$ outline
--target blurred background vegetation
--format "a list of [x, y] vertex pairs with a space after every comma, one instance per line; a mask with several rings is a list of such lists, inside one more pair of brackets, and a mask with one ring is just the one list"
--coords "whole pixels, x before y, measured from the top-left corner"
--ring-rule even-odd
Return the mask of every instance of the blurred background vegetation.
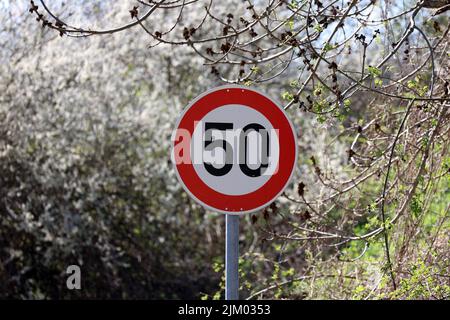
[[[171, 132], [180, 112], [190, 100], [207, 89], [225, 82], [190, 46], [161, 45], [150, 48], [148, 36], [139, 27], [111, 35], [73, 38], [43, 27], [29, 11], [30, 2], [5, 0], [0, 6], [0, 298], [55, 299], [83, 298], [214, 299], [223, 298], [224, 216], [205, 210], [190, 199], [177, 181], [169, 157]], [[281, 74], [267, 81], [248, 80], [242, 81], [268, 93], [282, 105], [295, 103], [288, 112], [299, 133], [299, 157], [296, 175], [283, 196], [267, 209], [241, 218], [240, 257], [241, 298], [330, 299], [448, 299], [450, 293], [449, 234], [450, 175], [448, 89], [450, 79], [448, 45], [449, 20], [447, 12], [434, 17], [429, 9], [421, 8], [416, 22], [434, 43], [435, 90], [429, 96], [432, 73], [426, 43], [418, 31], [410, 36], [408, 45], [386, 67], [367, 69], [371, 77], [366, 83], [372, 90], [362, 87], [345, 100], [337, 112], [323, 112], [326, 100], [334, 94], [318, 81], [309, 83], [302, 95], [295, 96], [308, 74], [303, 74], [305, 62], [296, 61]], [[374, 66], [392, 47], [392, 43], [407, 27], [409, 19], [403, 16], [382, 22], [371, 46], [366, 45], [352, 34], [343, 51], [333, 55], [333, 46], [325, 50], [339, 61], [339, 70], [361, 69], [362, 54], [367, 52], [366, 65]], [[130, 11], [136, 1], [77, 1], [66, 4], [56, 1], [52, 9], [76, 24], [103, 27], [130, 22]], [[368, 1], [390, 17], [414, 7], [415, 2]], [[83, 289], [72, 291], [66, 289], [66, 267], [73, 264], [81, 265]], [[249, 3], [235, 0], [215, 4], [216, 16], [226, 17], [230, 10], [237, 16]], [[242, 73], [225, 64], [219, 71], [224, 78]], [[387, 162], [393, 160], [387, 193], [384, 197]], [[168, 26], [177, 14], [156, 13]], [[330, 68], [325, 65], [316, 70], [331, 82]], [[203, 16], [185, 14], [182, 27]], [[396, 99], [398, 94], [411, 94], [419, 101]], [[315, 30], [327, 38], [327, 26], [317, 24]], [[222, 25], [202, 28], [203, 35], [211, 34]], [[357, 31], [371, 39], [375, 27]], [[389, 240], [390, 263], [386, 261], [385, 232]], [[264, 66], [250, 66], [257, 73], [263, 73]], [[318, 1], [303, 1], [315, 10]], [[386, 210], [386, 223], [381, 220], [380, 210]], [[286, 23], [287, 30], [303, 20]], [[407, 119], [402, 131], [399, 127], [405, 114]], [[437, 96], [445, 100], [418, 100]], [[332, 2], [344, 9], [345, 3]], [[324, 41], [318, 36], [319, 49]]]

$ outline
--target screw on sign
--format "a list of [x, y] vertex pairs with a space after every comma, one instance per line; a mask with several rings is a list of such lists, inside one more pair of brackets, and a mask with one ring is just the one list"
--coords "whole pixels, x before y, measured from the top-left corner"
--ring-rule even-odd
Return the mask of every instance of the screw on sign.
[[278, 197], [287, 186], [295, 168], [297, 156], [296, 133], [284, 110], [264, 94], [247, 87], [237, 86], [221, 86], [206, 92], [193, 100], [183, 112], [176, 126], [172, 139], [172, 158], [179, 181], [191, 197], [206, 208], [226, 214], [226, 299], [238, 299], [237, 263], [238, 259], [238, 215], [256, 211], [268, 205]]

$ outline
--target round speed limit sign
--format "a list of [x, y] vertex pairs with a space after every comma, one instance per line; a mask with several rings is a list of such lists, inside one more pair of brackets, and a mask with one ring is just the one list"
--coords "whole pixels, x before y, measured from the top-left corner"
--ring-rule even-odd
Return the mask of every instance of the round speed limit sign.
[[184, 111], [179, 120], [172, 138], [172, 158], [178, 178], [185, 189], [197, 202], [210, 209], [224, 213], [246, 213], [255, 211], [268, 205], [280, 195], [288, 184], [296, 165], [297, 151], [296, 133], [284, 110], [266, 96], [248, 87], [236, 86], [222, 86], [209, 91], [194, 99]]

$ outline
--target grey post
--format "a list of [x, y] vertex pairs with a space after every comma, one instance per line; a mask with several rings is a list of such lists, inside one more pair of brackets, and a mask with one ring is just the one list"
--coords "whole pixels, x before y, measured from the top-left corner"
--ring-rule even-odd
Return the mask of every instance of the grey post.
[[226, 300], [239, 300], [239, 295], [238, 263], [239, 253], [239, 215], [234, 215], [226, 214], [226, 241], [225, 278], [225, 294]]

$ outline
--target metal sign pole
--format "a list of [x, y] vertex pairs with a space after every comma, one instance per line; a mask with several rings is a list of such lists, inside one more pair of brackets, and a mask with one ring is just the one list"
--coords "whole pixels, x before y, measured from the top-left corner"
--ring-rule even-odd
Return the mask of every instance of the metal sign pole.
[[239, 215], [234, 215], [226, 214], [226, 243], [225, 270], [225, 294], [226, 300], [239, 300], [239, 295], [238, 263], [239, 253]]

